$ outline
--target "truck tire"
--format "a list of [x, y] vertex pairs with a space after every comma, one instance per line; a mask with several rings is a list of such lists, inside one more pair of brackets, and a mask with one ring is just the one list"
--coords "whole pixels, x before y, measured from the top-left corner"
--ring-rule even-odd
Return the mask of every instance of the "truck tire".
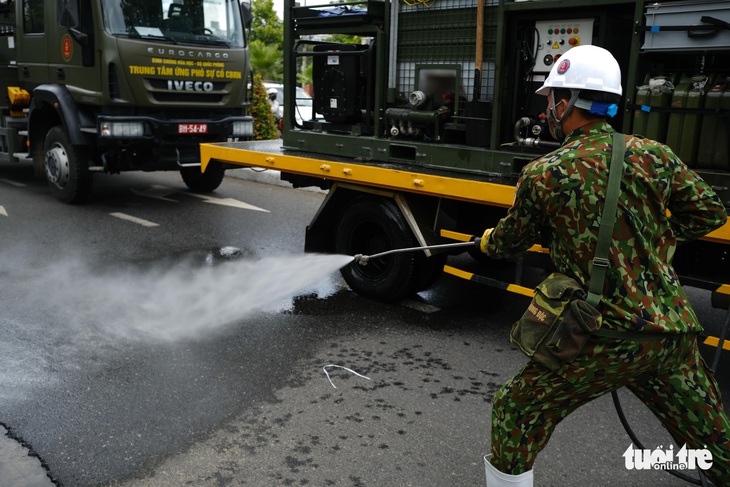
[[92, 175], [88, 167], [88, 161], [83, 148], [72, 146], [69, 142], [66, 134], [62, 127], [56, 125], [47, 132], [44, 144], [44, 166], [49, 188], [56, 198], [63, 202], [73, 204], [86, 201], [91, 193], [92, 183]]
[[225, 171], [221, 165], [216, 163], [210, 163], [205, 172], [201, 172], [200, 167], [188, 167], [180, 169], [180, 173], [184, 182], [190, 190], [196, 193], [208, 193], [213, 191], [219, 187], [222, 182], [225, 175]]
[[[338, 224], [335, 241], [336, 253], [347, 255], [372, 255], [389, 250], [417, 246], [417, 243], [409, 226], [395, 203], [389, 199], [361, 198], [356, 200], [344, 211]], [[351, 289], [361, 295], [384, 301], [395, 301], [414, 291], [418, 252], [406, 252], [393, 254], [379, 258], [369, 260], [366, 266], [354, 262], [341, 269], [341, 274]]]

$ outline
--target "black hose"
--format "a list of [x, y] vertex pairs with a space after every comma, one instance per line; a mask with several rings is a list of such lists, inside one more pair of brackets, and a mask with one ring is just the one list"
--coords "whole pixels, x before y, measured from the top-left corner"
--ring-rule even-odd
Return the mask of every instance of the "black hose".
[[[645, 449], [641, 442], [640, 442], [631, 428], [621, 406], [617, 391], [615, 389], [611, 394], [619, 418], [625, 430], [635, 445], [640, 449]], [[727, 318], [720, 333], [719, 339], [712, 366], [712, 370], [716, 372], [719, 360], [723, 347], [724, 341], [730, 327], [730, 308], [728, 308]], [[687, 482], [705, 487], [710, 487], [714, 484], [709, 484], [703, 473], [699, 470], [699, 481], [673, 470], [667, 470], [668, 473]]]
[[717, 348], [713, 359], [712, 368], [713, 371], [716, 371], [719, 364], [720, 355], [723, 349], [723, 345], [729, 328], [730, 328], [730, 308], [729, 306], [726, 320], [721, 331]]
[[[625, 430], [636, 447], [643, 450], [644, 446], [635, 434], [631, 428], [621, 406], [617, 391], [615, 390], [611, 392], [611, 393], [614, 404], [619, 418]], [[705, 487], [709, 487], [713, 485], [708, 483], [701, 471], [699, 473], [700, 479], [695, 479], [674, 470], [668, 469], [667, 472], [672, 475], [682, 480], [695, 485], [699, 485]]]

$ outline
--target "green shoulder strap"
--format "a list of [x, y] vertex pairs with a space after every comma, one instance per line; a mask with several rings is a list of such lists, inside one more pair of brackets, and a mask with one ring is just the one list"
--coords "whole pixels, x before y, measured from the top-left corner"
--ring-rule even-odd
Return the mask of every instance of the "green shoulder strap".
[[612, 240], [612, 235], [616, 217], [625, 152], [625, 142], [624, 135], [618, 132], [613, 132], [612, 160], [609, 169], [609, 175], [606, 198], [600, 224], [596, 249], [589, 284], [589, 292], [586, 300], [588, 304], [597, 307], [602, 297], [606, 272], [609, 265], [608, 255]]

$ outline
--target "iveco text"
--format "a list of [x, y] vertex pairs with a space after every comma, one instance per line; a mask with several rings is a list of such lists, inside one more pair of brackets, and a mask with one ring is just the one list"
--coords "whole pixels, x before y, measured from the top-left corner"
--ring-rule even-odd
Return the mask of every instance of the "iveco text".
[[214, 87], [213, 83], [209, 81], [204, 82], [200, 81], [190, 81], [168, 80], [167, 82], [168, 90], [173, 91], [198, 91], [209, 92], [213, 91]]

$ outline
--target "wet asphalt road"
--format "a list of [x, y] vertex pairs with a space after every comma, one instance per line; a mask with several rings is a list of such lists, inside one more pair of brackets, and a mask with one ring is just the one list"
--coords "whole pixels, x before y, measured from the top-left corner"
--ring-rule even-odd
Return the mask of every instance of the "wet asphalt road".
[[[509, 327], [526, 305], [526, 299], [443, 277], [434, 288], [405, 303], [379, 304], [352, 294], [337, 275], [318, 282], [301, 296], [194, 337], [164, 342], [110, 329], [102, 311], [77, 307], [62, 289], [77, 287], [94, 274], [109, 275], [128, 269], [161, 269], [183, 260], [207, 265], [211, 259], [227, 264], [219, 249], [235, 247], [245, 259], [302, 252], [304, 230], [323, 195], [228, 178], [209, 201], [190, 195], [176, 174], [137, 174], [99, 178], [93, 203], [78, 207], [65, 206], [50, 198], [43, 183], [32, 180], [29, 168], [0, 165], [0, 230], [4, 240], [0, 254], [0, 334], [0, 423], [38, 457], [56, 486], [288, 486], [483, 486], [482, 453], [487, 449], [488, 419], [495, 390], [525, 362], [506, 340]], [[535, 466], [537, 485], [573, 486], [688, 485], [664, 473], [627, 471], [620, 456], [630, 444], [608, 397], [584, 407], [561, 424]], [[667, 434], [635, 399], [622, 392], [626, 414], [649, 448], [668, 444]], [[707, 293], [691, 291], [700, 315], [709, 330], [719, 327], [725, 315], [709, 308]], [[114, 310], [114, 322], [123, 325], [135, 302]], [[331, 384], [322, 366], [340, 364], [368, 377], [364, 379], [342, 369], [330, 368]], [[723, 391], [729, 391], [730, 374], [719, 372]], [[119, 218], [120, 213], [159, 226]], [[31, 464], [26, 471], [37, 474], [40, 467]], [[235, 202], [244, 202], [268, 211], [259, 211]], [[730, 368], [727, 353], [720, 369]]]

